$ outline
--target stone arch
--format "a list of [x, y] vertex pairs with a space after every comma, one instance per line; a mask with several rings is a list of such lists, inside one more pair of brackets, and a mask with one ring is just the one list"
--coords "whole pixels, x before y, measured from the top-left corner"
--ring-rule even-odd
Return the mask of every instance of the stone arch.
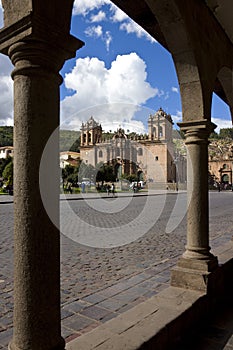
[[226, 102], [229, 106], [232, 121], [233, 123], [233, 66], [228, 66], [224, 65], [219, 71], [217, 75], [216, 82], [216, 86], [219, 87], [219, 91], [221, 91], [221, 93], [219, 93], [219, 95], [225, 103]]
[[41, 21], [40, 27], [43, 24], [44, 29], [51, 27], [56, 30], [60, 30], [68, 34], [70, 30], [71, 20], [73, 5], [74, 0], [62, 0], [60, 1], [52, 0], [48, 2], [42, 2], [39, 0], [30, 1], [26, 0], [17, 1], [19, 0], [2, 0], [2, 6], [4, 10], [4, 26], [7, 26], [15, 24], [23, 18], [28, 20], [28, 23], [35, 20], [35, 17]]
[[210, 119], [212, 94], [216, 73], [216, 68], [207, 66], [206, 64], [200, 65], [201, 60], [199, 51], [194, 37], [193, 28], [189, 21], [193, 22], [192, 17], [193, 11], [198, 11], [192, 7], [192, 3], [187, 7], [183, 1], [168, 1], [156, 2], [149, 0], [147, 2], [150, 8], [157, 20], [161, 31], [165, 39], [167, 47], [172, 55], [176, 70], [180, 87], [182, 105], [183, 121], [188, 121], [204, 119]]
[[[1, 52], [8, 53], [9, 47], [14, 46], [11, 57], [16, 67], [13, 75], [18, 78], [14, 88], [17, 93], [16, 126], [17, 144], [15, 148], [21, 151], [16, 158], [17, 177], [26, 187], [16, 189], [16, 222], [15, 227], [20, 233], [16, 238], [15, 245], [17, 249], [15, 295], [16, 311], [14, 340], [9, 348], [29, 348], [64, 349], [64, 342], [60, 335], [59, 274], [59, 232], [51, 224], [40, 200], [40, 194], [34, 182], [38, 177], [37, 169], [40, 157], [38, 134], [43, 135], [43, 142], [58, 125], [58, 89], [59, 79], [58, 72], [65, 59], [74, 56], [81, 43], [69, 35], [70, 22], [73, 0], [52, 0], [48, 2], [21, 0], [2, 0], [5, 13], [5, 27], [12, 27], [1, 31]], [[210, 112], [211, 96], [219, 69], [225, 64], [225, 60], [232, 60], [232, 50], [221, 30], [214, 30], [217, 24], [211, 16], [206, 15], [207, 24], [198, 17], [200, 13], [208, 11], [203, 0], [191, 0], [188, 7], [185, 0], [168, 0], [158, 1], [152, 0], [138, 1], [137, 4], [147, 5], [151, 10], [149, 18], [136, 7], [134, 1], [122, 1], [127, 6], [133, 6], [141, 17], [141, 23], [148, 24], [149, 32], [155, 35], [156, 29], [162, 36], [162, 41], [172, 54], [176, 67], [180, 84], [183, 109], [184, 128], [187, 134], [186, 142], [190, 149], [190, 157], [195, 165], [195, 172], [190, 182], [197, 178], [195, 193], [189, 208], [188, 225], [188, 239], [187, 250], [183, 257], [188, 259], [180, 260], [177, 271], [173, 270], [172, 284], [179, 286], [183, 280], [186, 288], [190, 286], [202, 290], [207, 290], [210, 273], [217, 267], [217, 260], [209, 253], [208, 230], [208, 196], [205, 170], [207, 163], [207, 139], [210, 128]], [[37, 104], [35, 98], [31, 104], [30, 96], [36, 96], [38, 89], [47, 105]], [[47, 195], [58, 215], [59, 211], [58, 195], [53, 202], [52, 190]], [[59, 57], [59, 64], [54, 66], [51, 56], [55, 48], [59, 49], [56, 53]], [[53, 70], [56, 74], [51, 75], [48, 71], [48, 61]], [[191, 272], [197, 269], [194, 280]], [[50, 99], [46, 99], [46, 95], [49, 90]], [[24, 128], [28, 123], [32, 128]], [[30, 83], [25, 84], [22, 78], [26, 80]], [[23, 110], [22, 106], [31, 108]], [[196, 281], [199, 286], [192, 285]], [[155, 22], [156, 17], [160, 28]], [[204, 169], [200, 175], [199, 169]], [[27, 193], [24, 199], [22, 193]], [[121, 1], [112, 1], [117, 4]], [[214, 57], [213, 61], [207, 58]], [[214, 51], [217, 46], [219, 51]], [[24, 222], [28, 222], [25, 228]], [[50, 119], [46, 118], [49, 113]], [[185, 276], [189, 275], [185, 281]]]

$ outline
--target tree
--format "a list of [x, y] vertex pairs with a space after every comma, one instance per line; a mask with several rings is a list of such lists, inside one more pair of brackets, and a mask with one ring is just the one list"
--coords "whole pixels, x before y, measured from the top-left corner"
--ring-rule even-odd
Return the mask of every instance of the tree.
[[12, 160], [12, 158], [10, 157], [6, 157], [8, 158], [1, 158], [0, 161], [0, 177], [4, 176], [3, 175], [4, 168], [5, 168], [7, 164], [9, 164]]
[[213, 139], [219, 139], [219, 137], [218, 132], [217, 134], [214, 130], [210, 135], [210, 137], [208, 138]]
[[77, 138], [70, 148], [69, 150], [73, 152], [79, 152], [80, 150], [80, 144], [81, 138], [79, 138], [81, 137]]
[[13, 184], [13, 160], [11, 160], [11, 162], [6, 165], [4, 169], [2, 174], [4, 179], [5, 180], [7, 181], [7, 185], [10, 186], [14, 185]]
[[114, 168], [112, 166], [104, 164], [99, 164], [98, 166], [97, 164], [98, 171], [96, 177], [96, 181], [101, 181], [103, 183], [104, 181], [108, 182], [112, 182], [115, 181], [116, 177], [115, 173], [114, 172]]
[[5, 146], [13, 146], [13, 127], [11, 126], [0, 126], [0, 147]]
[[123, 174], [122, 177], [123, 178], [129, 181], [130, 182], [138, 181], [138, 175], [136, 174], [131, 174], [129, 175]]
[[225, 129], [220, 129], [219, 136], [219, 138], [224, 139], [228, 138], [233, 139], [233, 128], [223, 128]]

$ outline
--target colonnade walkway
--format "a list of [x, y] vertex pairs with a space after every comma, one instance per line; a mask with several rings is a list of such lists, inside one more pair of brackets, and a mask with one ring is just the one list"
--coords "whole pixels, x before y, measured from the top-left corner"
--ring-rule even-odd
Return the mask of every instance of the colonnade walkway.
[[204, 320], [202, 325], [197, 329], [189, 334], [186, 338], [182, 339], [172, 350], [233, 350], [233, 304], [232, 300], [228, 299], [224, 303], [220, 304], [218, 310], [213, 310], [213, 312], [208, 319]]
[[[177, 260], [181, 253], [177, 247], [177, 254], [159, 261], [149, 266], [140, 266], [140, 271], [123, 278], [119, 278], [113, 283], [109, 283], [100, 288], [98, 285], [92, 291], [84, 290], [77, 290], [76, 275], [77, 271], [75, 268], [72, 273], [74, 278], [73, 283], [68, 288], [68, 281], [66, 284], [66, 278], [68, 278], [72, 268], [70, 264], [63, 264], [62, 297], [62, 334], [65, 339], [69, 347], [74, 342], [84, 337], [87, 333], [97, 331], [100, 327], [104, 326], [109, 322], [121, 317], [126, 312], [130, 312], [144, 303], [148, 303], [162, 293], [169, 293], [170, 277], [170, 269], [177, 264]], [[232, 332], [233, 326], [232, 316], [233, 312], [232, 306], [227, 299], [224, 306], [228, 309], [221, 312], [215, 320], [213, 318], [207, 322], [207, 326], [197, 333], [192, 334], [180, 344], [176, 350], [223, 349], [228, 350], [233, 348]], [[1, 305], [7, 312], [0, 317], [0, 349], [6, 350], [8, 344], [12, 337], [12, 309], [13, 305], [12, 272], [10, 268], [8, 276], [11, 280], [3, 282], [3, 276], [0, 276], [0, 283], [3, 288], [0, 294], [4, 301]], [[223, 235], [218, 235], [211, 240], [211, 244], [214, 254], [220, 255], [227, 251], [226, 245], [231, 245], [231, 239], [232, 233], [231, 230]], [[67, 237], [62, 238], [63, 254], [68, 253], [72, 257], [72, 253]], [[14, 201], [12, 196], [0, 196], [0, 203], [9, 203], [11, 210], [13, 210], [12, 202]], [[13, 233], [13, 226], [11, 220], [7, 220], [6, 237]], [[98, 269], [98, 266], [87, 266], [87, 278], [89, 278], [89, 269]], [[75, 195], [67, 195], [71, 199], [80, 199]], [[156, 191], [153, 195], [165, 193]], [[141, 192], [138, 196], [146, 195], [146, 193]], [[83, 280], [83, 284], [87, 286], [87, 281]], [[88, 350], [87, 346], [79, 349]], [[9, 240], [5, 242], [9, 248]], [[94, 194], [86, 194], [87, 197], [91, 196]], [[119, 196], [128, 195], [121, 193]], [[64, 199], [63, 195], [60, 199]], [[182, 289], [177, 288], [178, 291]]]

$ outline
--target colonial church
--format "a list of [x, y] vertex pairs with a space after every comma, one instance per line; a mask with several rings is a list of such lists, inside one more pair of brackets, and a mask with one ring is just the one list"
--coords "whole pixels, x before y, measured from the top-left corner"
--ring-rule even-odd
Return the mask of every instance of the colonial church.
[[[86, 164], [92, 164], [95, 168], [99, 164], [106, 164], [111, 165], [115, 168], [116, 179], [120, 179], [122, 174], [137, 174], [139, 178], [151, 182], [162, 183], [177, 182], [177, 169], [179, 166], [175, 157], [174, 145], [172, 141], [172, 128], [173, 124], [171, 116], [160, 108], [154, 115], [150, 115], [148, 121], [148, 135], [129, 137], [121, 127], [113, 135], [111, 139], [104, 138], [101, 125], [95, 121], [93, 117], [90, 117], [86, 124], [82, 123], [81, 130], [80, 157]], [[179, 181], [184, 181], [184, 179], [179, 178]]]

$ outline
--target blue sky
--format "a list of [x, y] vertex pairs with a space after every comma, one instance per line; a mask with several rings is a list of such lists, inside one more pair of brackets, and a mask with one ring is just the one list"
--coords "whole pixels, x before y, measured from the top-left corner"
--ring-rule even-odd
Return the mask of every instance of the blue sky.
[[[79, 0], [74, 2], [71, 30], [72, 34], [85, 42], [85, 46], [77, 51], [76, 57], [66, 62], [61, 72], [64, 79], [61, 89], [61, 127], [68, 129], [79, 129], [81, 122], [87, 120], [91, 115], [102, 124], [106, 131], [121, 126], [132, 131], [142, 132], [146, 131], [148, 115], [161, 107], [168, 113], [172, 115], [174, 122], [181, 121], [182, 113], [178, 82], [171, 55], [138, 26], [108, 0]], [[8, 58], [0, 54], [0, 102], [2, 107], [0, 113], [0, 125], [12, 125], [12, 83], [10, 79], [10, 72], [12, 68]], [[212, 119], [219, 127], [231, 127], [229, 108], [215, 96], [213, 100]], [[0, 25], [2, 20], [0, 10]]]

